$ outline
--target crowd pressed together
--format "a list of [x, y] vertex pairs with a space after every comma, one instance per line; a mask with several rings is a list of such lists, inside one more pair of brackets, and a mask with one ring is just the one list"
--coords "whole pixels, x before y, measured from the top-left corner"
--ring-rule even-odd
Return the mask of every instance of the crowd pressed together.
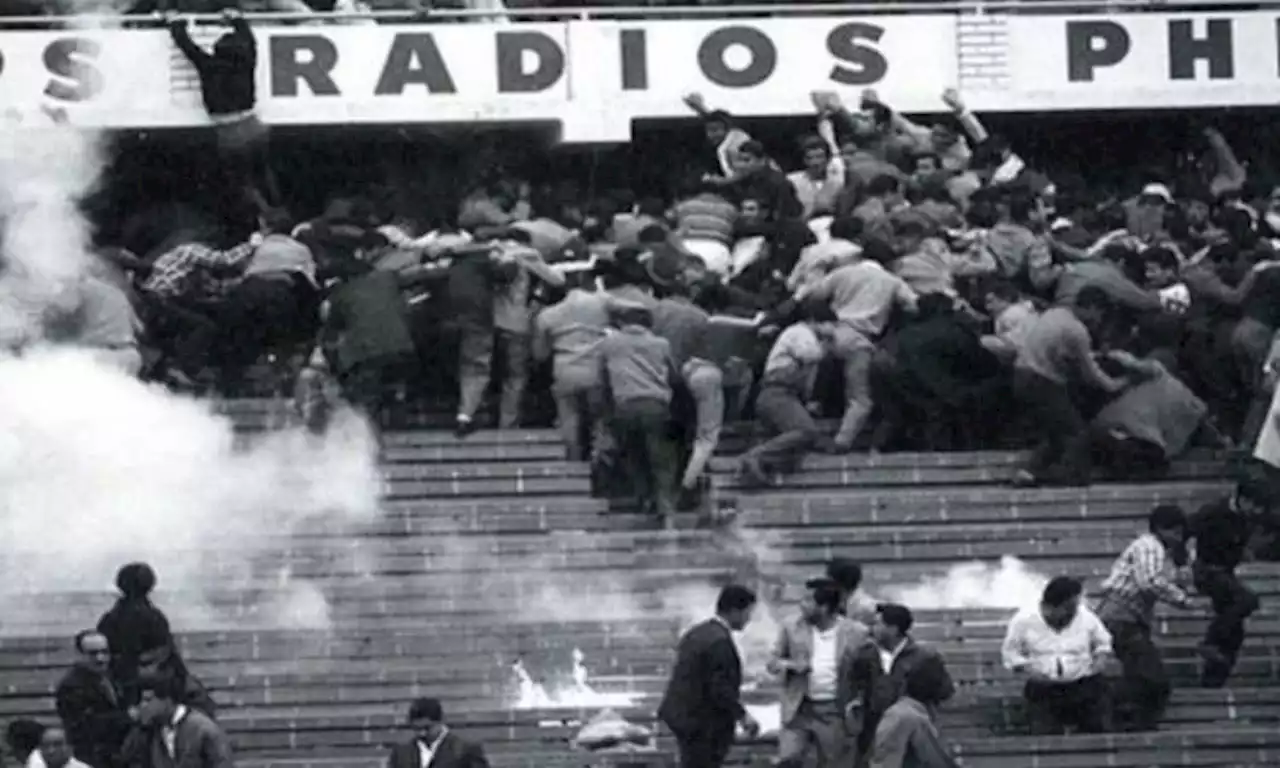
[[[486, 390], [499, 388], [498, 429], [525, 424], [539, 368], [548, 368], [556, 418], [571, 457], [591, 460], [602, 492], [628, 491], [664, 525], [705, 492], [705, 470], [726, 421], [749, 413], [766, 436], [739, 461], [744, 481], [769, 486], [813, 451], [947, 450], [1030, 443], [1035, 450], [1012, 482], [1087, 484], [1099, 468], [1128, 477], [1156, 476], [1193, 443], [1240, 446], [1258, 462], [1231, 498], [1188, 517], [1179, 508], [1157, 507], [1144, 534], [1118, 560], [1093, 611], [1081, 605], [1081, 584], [1055, 578], [1039, 606], [1012, 621], [1005, 664], [1028, 677], [1026, 694], [1036, 729], [1154, 728], [1170, 693], [1151, 635], [1153, 601], [1189, 604], [1173, 570], [1182, 569], [1216, 614], [1203, 648], [1205, 685], [1226, 683], [1257, 601], [1234, 575], [1254, 537], [1273, 530], [1271, 469], [1280, 465], [1280, 438], [1272, 401], [1279, 372], [1280, 187], [1248, 173], [1220, 132], [1205, 130], [1203, 161], [1177, 174], [1156, 175], [1121, 199], [1100, 200], [1078, 179], [1050, 179], [984, 126], [953, 90], [941, 97], [951, 117], [930, 126], [911, 122], [869, 89], [854, 106], [829, 93], [813, 93], [816, 129], [800, 143], [801, 168], [788, 174], [742, 122], [691, 93], [686, 103], [705, 125], [703, 164], [686, 170], [671, 196], [588, 200], [535, 188], [495, 168], [479, 174], [450, 211], [404, 216], [360, 196], [335, 200], [319, 218], [298, 222], [276, 184], [267, 128], [255, 115], [256, 46], [245, 19], [230, 11], [230, 30], [208, 51], [191, 44], [183, 20], [171, 20], [174, 40], [196, 67], [217, 138], [222, 176], [214, 226], [177, 222], [142, 248], [104, 248], [72, 305], [46, 319], [43, 337], [81, 346], [124, 370], [183, 389], [238, 393], [255, 363], [269, 358], [316, 427], [337, 394], [373, 410], [419, 383], [399, 377], [398, 362], [415, 353], [414, 307], [431, 303], [457, 352], [455, 429], [463, 437], [481, 425]], [[911, 611], [899, 605], [880, 608], [874, 633], [839, 616], [857, 578], [812, 582], [803, 624], [788, 627], [774, 668], [787, 680], [785, 755], [816, 743], [824, 754], [893, 764], [880, 749], [881, 733], [934, 733], [928, 714], [951, 690], [941, 663], [907, 663]], [[66, 765], [64, 741], [93, 768], [111, 765], [127, 740], [135, 732], [156, 767], [174, 764], [173, 731], [186, 728], [217, 757], [226, 751], [210, 706], [168, 642], [138, 644], [139, 628], [115, 631], [108, 623], [78, 637], [80, 686], [115, 714], [89, 725], [59, 706], [66, 731], [46, 728], [39, 752], [49, 765]], [[729, 724], [665, 703], [663, 714], [691, 765], [719, 764], [739, 714], [736, 691], [713, 707]], [[685, 635], [680, 656], [699, 662], [724, 650], [728, 635], [711, 626]], [[441, 746], [439, 703], [414, 704], [426, 750]], [[739, 628], [755, 600], [749, 591], [725, 591], [720, 621]], [[1100, 672], [1110, 655], [1124, 668], [1113, 722]], [[123, 606], [146, 606], [147, 576], [122, 577]], [[830, 432], [818, 417], [829, 411], [839, 422]]]
[[[1172, 178], [1155, 177], [1128, 197], [1097, 201], [1080, 179], [1051, 180], [985, 128], [954, 90], [942, 95], [951, 118], [927, 126], [914, 123], [867, 90], [853, 107], [830, 93], [813, 93], [817, 126], [800, 144], [801, 168], [787, 174], [741, 123], [693, 94], [686, 101], [706, 126], [702, 167], [686, 169], [671, 197], [589, 199], [520, 182], [498, 168], [482, 169], [449, 209], [398, 215], [379, 200], [357, 196], [334, 199], [320, 217], [299, 223], [284, 206], [265, 126], [255, 115], [256, 44], [245, 19], [232, 11], [228, 30], [209, 52], [193, 43], [181, 18], [171, 20], [174, 41], [198, 70], [220, 157], [214, 224], [177, 222], [139, 246], [102, 249], [101, 279], [87, 280], [83, 305], [48, 331], [178, 387], [238, 392], [255, 361], [275, 359], [283, 382], [297, 378], [290, 361], [313, 360], [305, 385], [320, 400], [335, 387], [364, 406], [420, 395], [431, 385], [404, 377], [399, 363], [428, 347], [456, 349], [456, 428], [463, 435], [480, 426], [486, 391], [499, 388], [497, 428], [535, 422], [530, 406], [550, 399], [571, 456], [591, 460], [603, 490], [620, 474], [631, 479], [637, 502], [667, 522], [678, 507], [696, 507], [725, 421], [750, 414], [766, 438], [740, 458], [744, 481], [769, 486], [809, 453], [1034, 445], [1017, 484], [1087, 484], [1100, 470], [1124, 477], [1154, 477], [1191, 445], [1238, 446], [1268, 470], [1280, 461], [1274, 420], [1268, 416], [1275, 386], [1280, 272], [1272, 238], [1280, 231], [1280, 193], [1249, 174], [1218, 131], [1204, 131], [1204, 160]], [[839, 420], [830, 432], [818, 417], [828, 413]], [[528, 387], [550, 371], [550, 387]]]

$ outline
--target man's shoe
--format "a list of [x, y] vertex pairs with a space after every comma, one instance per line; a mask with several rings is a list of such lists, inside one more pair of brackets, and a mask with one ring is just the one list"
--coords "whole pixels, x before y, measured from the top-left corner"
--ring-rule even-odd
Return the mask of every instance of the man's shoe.
[[748, 455], [741, 459], [738, 470], [739, 476], [748, 487], [771, 487], [773, 483], [771, 478], [761, 465], [758, 458]]
[[465, 438], [477, 429], [475, 420], [459, 414], [456, 420], [454, 433], [459, 438]]

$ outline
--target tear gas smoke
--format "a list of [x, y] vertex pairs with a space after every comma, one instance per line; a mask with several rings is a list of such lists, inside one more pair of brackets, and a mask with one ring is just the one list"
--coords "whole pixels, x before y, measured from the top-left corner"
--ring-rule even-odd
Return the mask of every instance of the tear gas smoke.
[[[146, 560], [156, 567], [161, 582], [157, 597], [179, 630], [236, 626], [328, 627], [332, 611], [320, 588], [279, 560], [279, 553], [308, 546], [311, 562], [323, 562], [327, 544], [377, 514], [379, 489], [374, 442], [364, 423], [348, 413], [323, 440], [292, 432], [270, 435], [245, 452], [236, 448], [230, 423], [205, 408], [96, 365], [84, 351], [52, 348], [40, 341], [47, 316], [77, 308], [76, 283], [96, 268], [91, 227], [78, 206], [95, 188], [104, 169], [106, 144], [102, 133], [75, 127], [75, 110], [56, 121], [45, 103], [6, 105], [0, 146], [0, 350], [26, 347], [22, 358], [0, 353], [0, 561], [7, 579], [0, 589], [0, 633], [75, 629], [90, 624], [109, 603], [113, 572], [127, 560]], [[119, 2], [77, 0], [60, 6], [74, 13], [119, 12]], [[80, 17], [78, 27], [100, 28], [100, 19]], [[315, 538], [293, 540], [302, 531]], [[157, 64], [139, 60], [138, 69]]]
[[0, 557], [8, 577], [0, 595], [0, 631], [17, 634], [29, 628], [89, 624], [97, 613], [75, 613], [104, 609], [115, 568], [131, 559], [151, 562], [161, 578], [158, 599], [178, 628], [256, 627], [328, 628], [331, 612], [322, 592], [290, 568], [290, 563], [323, 563], [353, 527], [377, 516], [378, 481], [375, 445], [365, 424], [351, 413], [337, 421], [323, 439], [296, 430], [269, 434], [248, 448], [237, 445], [230, 423], [198, 402], [179, 398], [100, 366], [81, 351], [47, 349], [0, 361]]
[[973, 562], [954, 565], [942, 576], [925, 578], [915, 585], [891, 586], [880, 590], [881, 596], [886, 600], [903, 604], [917, 610], [930, 609], [1020, 608], [1037, 604], [1049, 578], [1035, 571], [1018, 558], [1006, 555], [996, 564]]

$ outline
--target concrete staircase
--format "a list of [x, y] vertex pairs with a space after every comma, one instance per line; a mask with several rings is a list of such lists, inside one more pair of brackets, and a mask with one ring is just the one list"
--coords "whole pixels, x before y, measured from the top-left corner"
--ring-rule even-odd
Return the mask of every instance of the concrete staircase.
[[[1047, 576], [1062, 572], [1095, 580], [1140, 527], [1151, 505], [1169, 501], [1193, 508], [1226, 490], [1220, 458], [1201, 453], [1177, 464], [1168, 480], [1153, 485], [1103, 484], [1083, 489], [1014, 490], [1002, 484], [1017, 456], [1006, 453], [814, 457], [782, 488], [746, 493], [734, 485], [731, 458], [713, 461], [718, 500], [737, 508], [742, 532], [733, 536], [689, 529], [668, 533], [648, 531], [645, 519], [590, 497], [586, 467], [566, 461], [553, 431], [479, 432], [462, 441], [441, 432], [393, 431], [384, 434], [385, 514], [357, 536], [303, 535], [279, 543], [262, 573], [281, 569], [320, 588], [330, 601], [332, 623], [326, 630], [275, 630], [245, 607], [244, 622], [235, 627], [182, 632], [187, 662], [212, 691], [243, 766], [380, 766], [385, 746], [402, 738], [406, 702], [416, 695], [440, 696], [455, 727], [485, 744], [495, 766], [659, 766], [669, 756], [601, 758], [571, 752], [566, 741], [594, 711], [568, 707], [521, 709], [513, 664], [517, 660], [550, 690], [566, 680], [578, 650], [597, 692], [634, 692], [624, 716], [649, 724], [681, 627], [708, 610], [716, 585], [732, 577], [762, 579], [769, 599], [783, 606], [797, 597], [797, 585], [836, 554], [860, 560], [873, 595], [905, 589], [921, 601], [940, 597], [929, 584], [958, 563], [1014, 555]], [[1035, 739], [1022, 735], [1018, 684], [1000, 668], [998, 648], [1009, 609], [918, 609], [916, 637], [941, 647], [961, 691], [942, 714], [941, 726], [966, 766], [993, 768], [1129, 766], [1262, 766], [1280, 763], [1280, 566], [1248, 565], [1248, 580], [1263, 596], [1263, 610], [1250, 622], [1250, 638], [1229, 690], [1197, 690], [1195, 646], [1207, 625], [1204, 615], [1162, 613], [1159, 638], [1178, 688], [1165, 730], [1157, 734]], [[16, 716], [50, 717], [52, 687], [71, 658], [70, 635], [111, 604], [105, 590], [38, 595], [41, 620], [0, 619], [0, 722]], [[274, 585], [267, 577], [217, 590], [212, 599], [232, 614]], [[743, 764], [766, 765], [771, 745], [739, 747], [733, 758]], [[248, 428], [270, 413], [249, 402], [234, 410]], [[188, 595], [171, 591], [156, 596], [161, 607], [180, 604]], [[767, 686], [749, 695], [758, 704], [772, 700]], [[217, 560], [217, 543], [191, 555]], [[745, 438], [730, 434], [725, 452], [734, 453]]]

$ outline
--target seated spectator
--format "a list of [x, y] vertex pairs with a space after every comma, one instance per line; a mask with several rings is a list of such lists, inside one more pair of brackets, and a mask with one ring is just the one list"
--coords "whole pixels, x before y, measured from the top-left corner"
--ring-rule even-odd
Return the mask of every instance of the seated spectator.
[[615, 304], [612, 311], [619, 329], [599, 341], [598, 349], [609, 422], [622, 461], [626, 462], [641, 510], [653, 514], [664, 528], [673, 526], [676, 457], [667, 435], [673, 392], [679, 373], [668, 341], [652, 333], [653, 312], [646, 306]]
[[1006, 631], [1002, 653], [1005, 668], [1026, 678], [1024, 697], [1032, 735], [1063, 734], [1070, 726], [1084, 733], [1102, 733], [1110, 728], [1110, 690], [1101, 673], [1112, 652], [1111, 636], [1096, 615], [1081, 603], [1083, 588], [1079, 581], [1060, 575], [1049, 582], [1038, 607], [1021, 609], [1012, 619]]
[[941, 740], [934, 718], [931, 703], [937, 695], [946, 672], [939, 664], [926, 664], [907, 672], [902, 696], [887, 709], [876, 728], [869, 768], [956, 768], [957, 764]]
[[135, 705], [138, 700], [137, 681], [140, 662], [144, 653], [157, 649], [173, 647], [174, 641], [167, 618], [151, 601], [150, 596], [156, 585], [156, 573], [146, 563], [132, 563], [122, 567], [117, 574], [116, 583], [120, 595], [115, 605], [100, 618], [96, 628], [105, 637], [112, 652], [111, 677], [121, 687], [126, 705]]
[[234, 764], [230, 742], [224, 732], [212, 719], [182, 703], [184, 695], [183, 684], [174, 678], [161, 677], [144, 679], [140, 686], [141, 697], [138, 707], [138, 721], [146, 727], [143, 734], [145, 745], [142, 753], [150, 768], [233, 768]]
[[1013, 389], [1014, 401], [1027, 423], [1035, 430], [1039, 443], [1028, 462], [1015, 476], [1015, 484], [1028, 485], [1049, 480], [1071, 484], [1087, 484], [1090, 464], [1087, 426], [1073, 401], [1070, 387], [1084, 385], [1114, 395], [1123, 390], [1127, 382], [1106, 374], [1093, 356], [1091, 330], [1100, 327], [1111, 304], [1103, 289], [1088, 285], [1079, 294], [1075, 304], [1069, 307], [1053, 307], [1039, 316], [1027, 331], [1015, 362]]
[[120, 755], [133, 724], [122, 694], [110, 674], [111, 651], [106, 637], [96, 630], [87, 630], [76, 634], [75, 645], [80, 658], [58, 685], [55, 697], [57, 712], [66, 730], [66, 735], [76, 759], [96, 768], [124, 768]]
[[835, 316], [829, 304], [820, 300], [805, 300], [797, 310], [797, 321], [780, 334], [768, 354], [755, 404], [756, 420], [774, 436], [756, 445], [741, 457], [738, 471], [748, 484], [770, 486], [773, 474], [793, 470], [807, 452], [821, 443], [822, 435], [808, 407], [819, 365], [826, 358]]
[[[938, 706], [954, 695], [955, 687], [942, 658], [936, 651], [916, 643], [909, 634], [913, 623], [912, 613], [906, 606], [886, 603], [877, 606], [876, 619], [871, 631], [873, 642], [863, 646], [850, 666], [848, 685], [862, 693], [860, 712], [854, 719], [862, 719], [857, 729], [860, 755], [870, 754], [872, 760], [878, 759], [879, 753], [874, 750], [880, 724], [889, 710], [905, 693], [907, 680], [918, 672], [924, 676], [916, 693], [919, 702], [931, 716]], [[896, 743], [890, 732], [885, 735], [887, 743]]]

